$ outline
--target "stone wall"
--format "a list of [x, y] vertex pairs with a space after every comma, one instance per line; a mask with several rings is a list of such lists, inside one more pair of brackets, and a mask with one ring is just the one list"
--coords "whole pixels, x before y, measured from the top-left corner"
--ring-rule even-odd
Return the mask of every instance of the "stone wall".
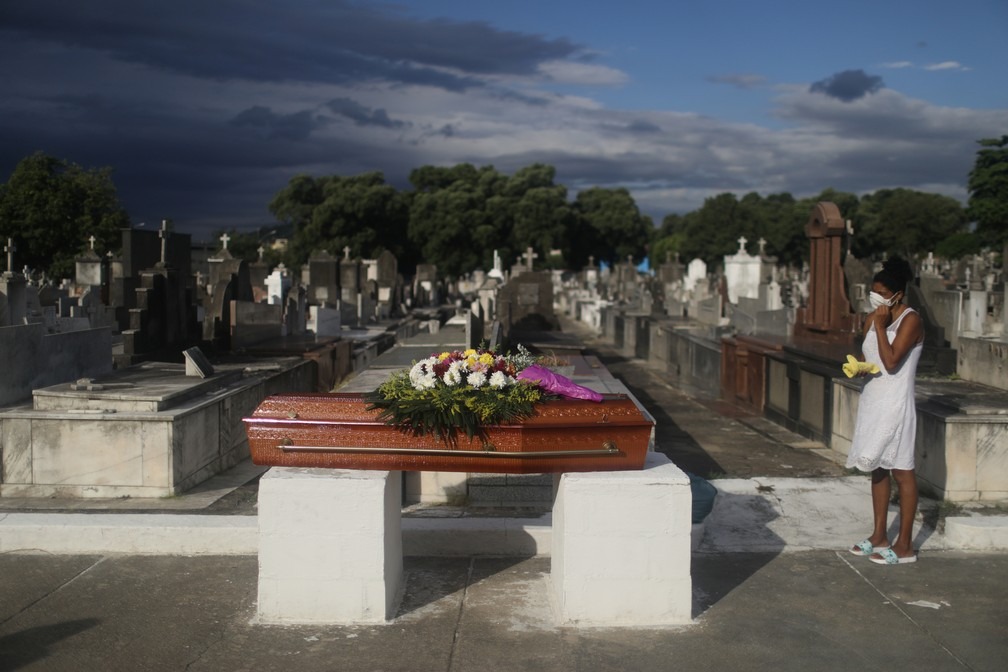
[[112, 355], [111, 330], [107, 328], [90, 329], [66, 333], [48, 334], [44, 325], [40, 323], [15, 326], [0, 327], [0, 348], [7, 366], [0, 381], [0, 407], [30, 398], [33, 389], [76, 380], [80, 378], [100, 376], [112, 370]]
[[[917, 420], [915, 454], [917, 479], [922, 494], [942, 500], [957, 501], [1008, 501], [1008, 416], [1002, 412], [1008, 405], [1008, 394], [964, 381], [918, 379], [916, 400], [917, 404]], [[853, 435], [862, 383], [844, 378], [833, 380], [832, 421], [832, 449], [845, 454], [849, 451]]]
[[963, 379], [997, 388], [1003, 390], [1008, 390], [1008, 341], [976, 338], [960, 337], [958, 341], [957, 372]]

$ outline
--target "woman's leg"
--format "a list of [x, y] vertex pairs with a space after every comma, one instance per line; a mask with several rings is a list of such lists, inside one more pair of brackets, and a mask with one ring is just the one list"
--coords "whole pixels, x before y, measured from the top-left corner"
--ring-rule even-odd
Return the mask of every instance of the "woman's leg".
[[868, 541], [875, 547], [888, 547], [887, 523], [889, 499], [891, 495], [890, 472], [885, 469], [879, 468], [872, 471], [871, 478], [871, 486], [873, 510], [873, 532]]
[[892, 473], [898, 485], [899, 493], [900, 522], [898, 539], [892, 545], [893, 550], [899, 557], [907, 557], [913, 555], [913, 528], [918, 502], [918, 491], [914, 469], [902, 470], [893, 469]]

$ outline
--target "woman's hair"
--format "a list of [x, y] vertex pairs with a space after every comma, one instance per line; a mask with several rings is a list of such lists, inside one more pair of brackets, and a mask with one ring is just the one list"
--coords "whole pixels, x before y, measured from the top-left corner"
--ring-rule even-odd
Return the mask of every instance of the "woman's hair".
[[894, 256], [883, 262], [882, 269], [873, 277], [873, 282], [879, 282], [894, 293], [899, 292], [905, 293], [907, 284], [914, 279], [914, 272], [908, 261], [898, 257]]

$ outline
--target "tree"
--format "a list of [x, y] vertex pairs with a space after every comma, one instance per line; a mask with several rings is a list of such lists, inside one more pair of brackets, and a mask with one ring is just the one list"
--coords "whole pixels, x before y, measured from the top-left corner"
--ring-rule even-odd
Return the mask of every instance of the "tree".
[[966, 224], [966, 215], [960, 203], [952, 197], [906, 189], [883, 189], [862, 197], [857, 213], [854, 238], [852, 248], [856, 256], [865, 258], [885, 252], [909, 257], [933, 251], [939, 243], [958, 233], [964, 232]]
[[624, 188], [609, 189], [595, 187], [579, 192], [575, 200], [574, 210], [583, 220], [583, 225], [575, 229], [579, 243], [577, 257], [586, 259], [589, 254], [597, 260], [616, 262], [631, 256], [640, 261], [647, 253], [647, 245], [651, 241], [653, 225], [649, 217], [642, 215], [628, 190]]
[[323, 249], [338, 257], [346, 246], [354, 254], [371, 258], [387, 248], [395, 254], [404, 268], [415, 262], [405, 244], [408, 209], [405, 198], [393, 187], [385, 183], [383, 173], [375, 171], [355, 176], [327, 176], [315, 179], [304, 175], [293, 177], [288, 186], [277, 194], [270, 204], [270, 210], [282, 223], [295, 225], [290, 254], [296, 263], [304, 263], [314, 250]]
[[112, 168], [86, 169], [77, 164], [39, 152], [19, 161], [6, 184], [0, 185], [0, 239], [15, 238], [17, 250], [17, 262], [36, 270], [44, 270], [49, 277], [55, 279], [72, 277], [77, 255], [90, 247], [90, 237], [94, 236], [96, 252], [118, 250], [121, 245], [121, 229], [129, 227], [129, 217], [120, 204], [111, 178]]
[[484, 230], [487, 219], [485, 197], [471, 185], [460, 180], [447, 188], [414, 194], [410, 208], [409, 229], [409, 239], [419, 251], [424, 262], [436, 265], [441, 276], [455, 277], [471, 271], [481, 265], [482, 251], [473, 243], [473, 232]]
[[687, 214], [684, 220], [684, 228], [685, 238], [682, 250], [687, 259], [702, 258], [710, 267], [721, 261], [724, 255], [731, 254], [738, 250], [738, 239], [743, 233], [740, 204], [733, 193], [723, 193], [716, 196], [707, 198], [699, 210]]
[[1002, 135], [1000, 139], [990, 138], [977, 141], [983, 149], [978, 150], [974, 166], [969, 175], [968, 188], [969, 192], [968, 213], [969, 218], [976, 222], [976, 232], [984, 243], [998, 247], [1003, 245], [1008, 249], [1008, 135]]

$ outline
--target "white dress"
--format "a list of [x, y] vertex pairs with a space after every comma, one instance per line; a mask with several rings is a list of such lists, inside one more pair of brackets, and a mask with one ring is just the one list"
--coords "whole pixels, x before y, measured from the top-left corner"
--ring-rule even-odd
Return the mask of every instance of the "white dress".
[[[922, 342], [915, 345], [894, 372], [887, 372], [880, 359], [874, 322], [862, 342], [865, 361], [877, 364], [880, 370], [865, 383], [860, 397], [853, 440], [846, 467], [869, 473], [877, 468], [907, 470], [914, 469], [914, 449], [916, 429], [915, 382], [916, 369], [923, 347]], [[909, 307], [885, 329], [890, 344], [894, 340], [900, 323], [905, 316], [914, 311]]]

